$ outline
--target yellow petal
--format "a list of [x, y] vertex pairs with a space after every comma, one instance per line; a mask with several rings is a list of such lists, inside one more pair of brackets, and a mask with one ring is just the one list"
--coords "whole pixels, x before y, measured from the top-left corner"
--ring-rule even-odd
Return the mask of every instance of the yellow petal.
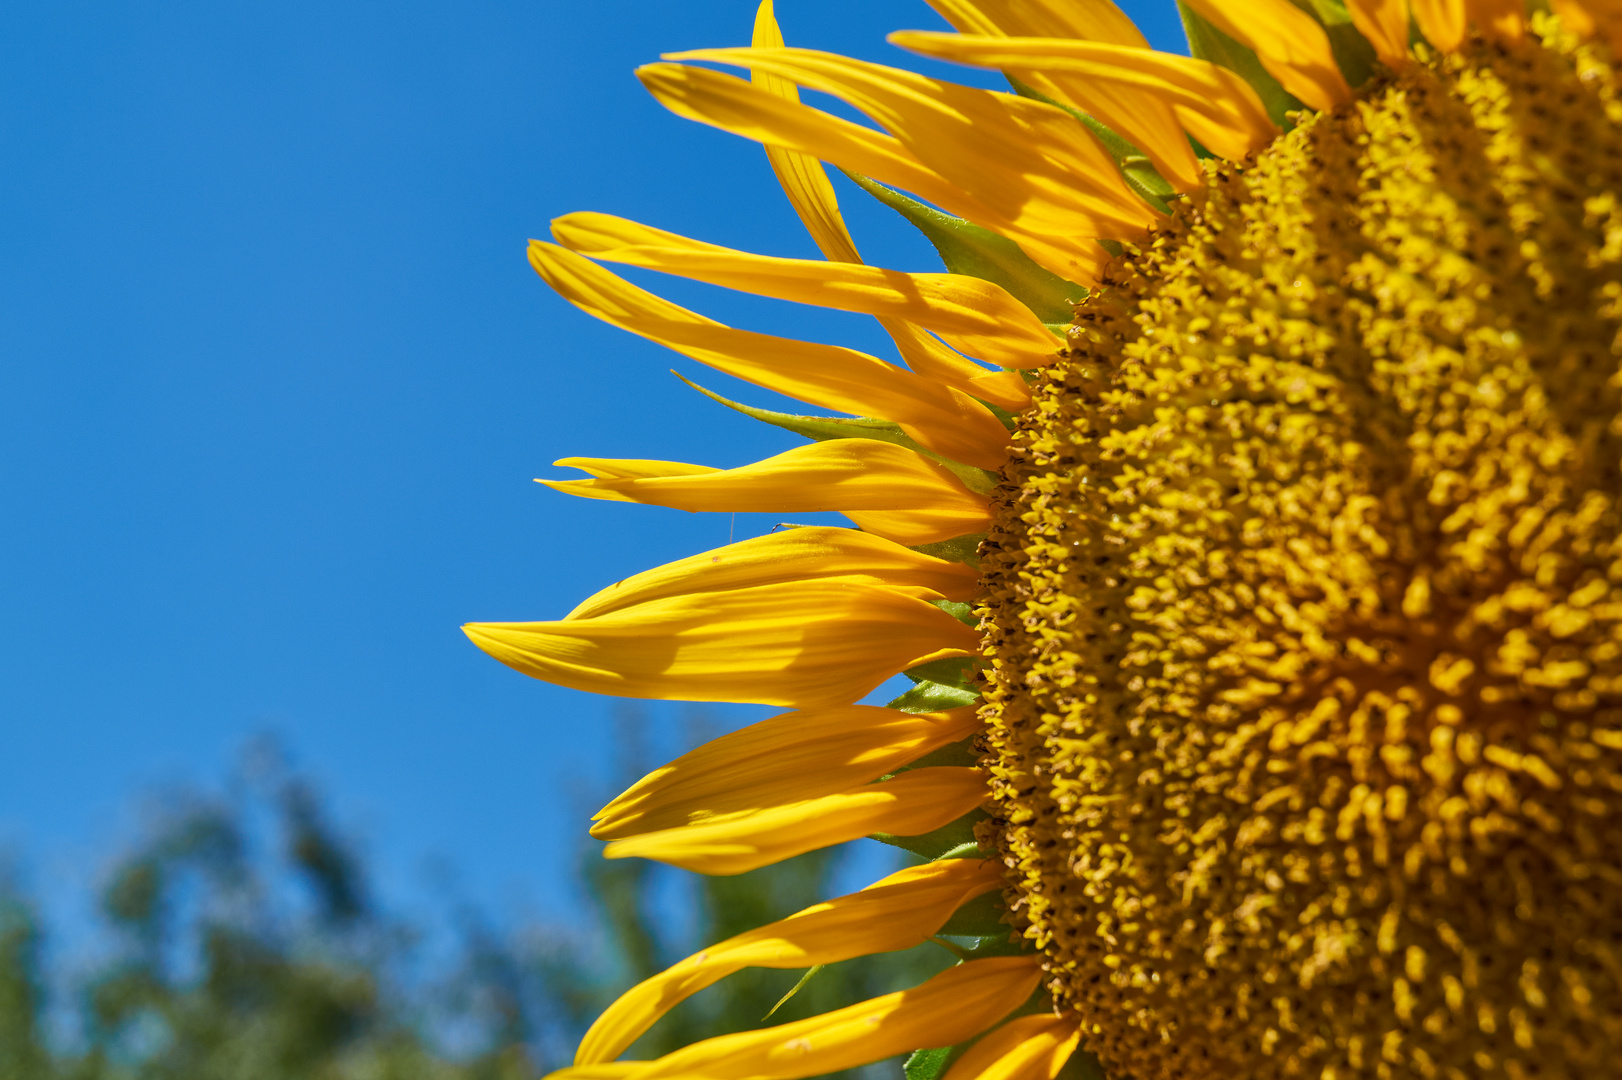
[[888, 589], [836, 581], [798, 582], [662, 598], [594, 618], [530, 623], [482, 623], [465, 625], [464, 632], [484, 651], [522, 673], [575, 689], [620, 696], [697, 701], [726, 701], [808, 708], [853, 703], [894, 674], [933, 659], [974, 654], [980, 641], [976, 632], [928, 602]]
[[1029, 385], [1017, 371], [991, 373], [969, 379], [969, 392], [974, 396], [997, 404], [1015, 411], [1022, 411], [1029, 406], [1031, 399]]
[[1195, 58], [1095, 42], [1044, 38], [1002, 38], [919, 32], [901, 32], [890, 35], [892, 43], [932, 57], [1010, 70], [1017, 77], [1042, 72], [1067, 78], [1078, 96], [1097, 91], [1098, 99], [1122, 110], [1119, 114], [1098, 113], [1104, 123], [1132, 130], [1134, 101], [1156, 101], [1168, 109], [1179, 125], [1217, 155], [1236, 160], [1267, 145], [1278, 133], [1256, 92], [1240, 76], [1217, 65]]
[[1030, 310], [993, 282], [960, 274], [912, 274], [849, 262], [828, 262], [763, 256], [712, 245], [607, 214], [581, 211], [554, 220], [552, 234], [565, 247], [591, 257], [674, 274], [739, 291], [802, 303], [908, 321], [933, 331], [958, 350], [1000, 366], [1028, 368], [1051, 363], [1061, 343]]
[[819, 798], [876, 780], [942, 746], [967, 737], [980, 727], [975, 705], [940, 713], [911, 714], [872, 706], [849, 705], [820, 710], [783, 714], [721, 737], [652, 772], [598, 812], [591, 834], [600, 839], [618, 839], [791, 801]]
[[1456, 51], [1463, 43], [1467, 31], [1465, 0], [1410, 0], [1411, 13], [1421, 32], [1432, 45], [1443, 51]]
[[993, 215], [995, 220], [978, 222], [1015, 240], [1036, 261], [1069, 278], [1096, 265], [1087, 245], [1058, 245], [1060, 236], [1136, 238], [1160, 215], [1131, 192], [1108, 153], [1068, 112], [1039, 102], [950, 83], [906, 71], [828, 53], [791, 49], [710, 49], [670, 55], [671, 59], [700, 60], [765, 70], [835, 96], [860, 109], [897, 138], [920, 162], [970, 195]]
[[[1047, 97], [1088, 113], [1141, 150], [1152, 160], [1159, 172], [1179, 190], [1188, 191], [1202, 183], [1203, 171], [1171, 108], [1156, 97], [1106, 79], [1086, 78], [1037, 66], [1008, 65], [1005, 71]], [[1017, 38], [1025, 42], [1048, 41], [1063, 44], [1083, 40], [1082, 36], [1058, 33], [1040, 34], [1030, 30], [1015, 34], [1005, 26], [992, 31], [964, 31], [980, 38]], [[1133, 42], [1108, 42], [1115, 48], [1145, 50], [1140, 36]], [[1041, 20], [1006, 20], [1011, 25], [1030, 25]], [[962, 62], [978, 62], [949, 56]], [[901, 44], [893, 33], [891, 42]], [[950, 38], [958, 35], [938, 35]]]
[[1255, 52], [1264, 68], [1292, 94], [1312, 109], [1325, 110], [1350, 100], [1352, 93], [1334, 58], [1326, 32], [1314, 18], [1287, 0], [1186, 0], [1189, 4], [1221, 31]]
[[955, 510], [925, 509], [908, 511], [867, 511], [849, 510], [843, 512], [859, 529], [906, 544], [921, 545], [983, 534], [989, 526], [984, 523], [977, 524]]
[[[637, 69], [637, 77], [659, 102], [676, 114], [768, 145], [791, 148], [912, 192], [924, 200], [948, 209], [971, 202], [967, 194], [921, 164], [896, 138], [774, 94], [751, 83], [720, 72], [671, 63], [655, 63]], [[955, 211], [960, 216], [971, 216], [959, 208]]]
[[[764, 149], [783, 190], [818, 247], [829, 260], [861, 263], [861, 259], [839, 210], [837, 198], [821, 162], [809, 154], [768, 144]], [[971, 380], [986, 374], [985, 370], [910, 323], [881, 317], [880, 323], [892, 337], [906, 364], [917, 374], [965, 390]], [[771, 0], [764, 0], [758, 9], [752, 46], [758, 48], [781, 47], [785, 44], [772, 12]], [[799, 102], [798, 88], [791, 82], [763, 71], [752, 73], [752, 82], [788, 101]], [[988, 398], [1016, 412], [1029, 405], [1029, 394], [1016, 399]]]
[[742, 541], [636, 574], [602, 590], [581, 603], [565, 617], [572, 619], [598, 616], [655, 599], [693, 592], [710, 592], [799, 580], [826, 579], [883, 586], [925, 599], [973, 600], [978, 593], [978, 572], [965, 565], [934, 558], [875, 536], [849, 529], [816, 526], [790, 529]]
[[959, 31], [968, 34], [1019, 37], [1067, 38], [1096, 41], [1147, 49], [1148, 43], [1131, 19], [1109, 0], [928, 0], [929, 4]]
[[[839, 210], [836, 194], [820, 162], [810, 155], [774, 146], [766, 146], [767, 157], [786, 195], [814, 241], [829, 260], [860, 262], [860, 257]], [[774, 16], [772, 0], [762, 0], [757, 12], [751, 46], [759, 48], [779, 48], [784, 46], [784, 40]], [[767, 91], [791, 102], [799, 102], [798, 90], [792, 82], [763, 71], [752, 75], [752, 81]]]
[[659, 343], [724, 372], [815, 405], [896, 422], [919, 443], [945, 457], [984, 468], [997, 468], [1006, 457], [1007, 431], [992, 413], [963, 393], [854, 350], [732, 329], [703, 317], [638, 288], [583, 257], [558, 246], [532, 240], [529, 255], [535, 270], [564, 298], [595, 317]]
[[[635, 1076], [640, 1080], [684, 1076], [723, 1080], [798, 1080], [858, 1066], [923, 1047], [950, 1045], [979, 1033], [1025, 1001], [1042, 979], [1038, 956], [987, 958], [957, 965], [914, 988], [873, 999], [826, 1014], [765, 1029], [706, 1039], [612, 1077]], [[597, 1080], [602, 1064], [552, 1073], [554, 1080]]]
[[1079, 1041], [1080, 1025], [1075, 1016], [1032, 1015], [1015, 1019], [988, 1033], [973, 1045], [947, 1072], [945, 1080], [1055, 1080], [1069, 1059]]
[[[734, 875], [811, 851], [881, 832], [912, 837], [943, 827], [981, 805], [990, 796], [985, 777], [977, 768], [931, 767], [906, 771], [883, 783], [857, 786], [836, 794], [775, 804], [610, 842], [604, 853], [607, 858], [641, 857], [712, 875]], [[784, 800], [796, 794], [794, 783], [779, 784]]]
[[1395, 69], [1407, 64], [1409, 56], [1409, 0], [1348, 0], [1347, 6], [1354, 26], [1373, 47], [1378, 58], [1389, 67]]
[[[672, 462], [670, 475], [652, 475], [656, 462], [577, 458], [559, 459], [557, 466], [582, 468], [599, 479], [541, 482], [557, 490], [589, 498], [657, 505], [693, 511], [787, 513], [834, 512], [869, 512], [863, 519], [885, 522], [879, 534], [904, 544], [918, 545], [986, 531], [991, 518], [986, 498], [969, 490], [952, 472], [901, 446], [867, 439], [839, 439], [799, 446], [763, 461], [733, 469], [695, 474], [690, 466]], [[635, 473], [621, 480], [615, 473], [622, 468]]]
[[880, 322], [895, 343], [905, 363], [915, 372], [925, 377], [955, 388], [969, 390], [974, 396], [986, 398], [1015, 411], [1020, 411], [1029, 404], [1030, 396], [1025, 384], [1016, 376], [1014, 380], [1020, 384], [1020, 397], [1008, 401], [973, 390], [975, 380], [997, 373], [990, 371], [952, 349], [921, 328], [903, 321], [880, 318]]
[[788, 918], [713, 945], [632, 988], [606, 1009], [584, 1036], [574, 1061], [577, 1066], [606, 1062], [617, 1056], [675, 1005], [727, 975], [747, 967], [795, 969], [833, 963], [859, 956], [901, 950], [927, 941], [964, 902], [1002, 885], [1002, 867], [991, 861], [948, 859], [902, 870], [861, 891], [810, 907]]
[[1524, 34], [1526, 26], [1526, 6], [1524, 0], [1466, 0], [1467, 17], [1469, 22], [1477, 27], [1486, 37], [1507, 42], [1519, 40]]
[[[789, 146], [906, 191], [951, 213], [998, 232], [1015, 241], [1034, 260], [1064, 277], [1083, 282], [1094, 280], [1107, 259], [1105, 251], [1086, 238], [1099, 234], [1099, 223], [1084, 215], [1068, 217], [1062, 232], [1036, 231], [1037, 219], [1052, 208], [1042, 200], [1027, 229], [1018, 226], [1019, 208], [1004, 204], [997, 210], [926, 166], [899, 140], [800, 104], [783, 101], [724, 73], [676, 64], [652, 64], [638, 70], [638, 77], [660, 102], [679, 115], [770, 144]], [[982, 165], [977, 162], [953, 170], [959, 180]], [[1000, 181], [1015, 180], [1017, 192], [1026, 190], [1025, 180], [1003, 176]]]
[[605, 1062], [573, 1067], [550, 1074], [555, 1077], [566, 1076], [571, 1080], [626, 1080], [645, 1071], [649, 1063], [637, 1061], [621, 1061], [619, 1062]]
[[[1132, 21], [1111, 0], [930, 0], [931, 5], [961, 33], [1000, 37], [1045, 38], [1095, 41], [1144, 50], [1149, 46]], [[1041, 70], [1007, 71], [1049, 98], [1085, 111], [1145, 151], [1160, 172], [1182, 191], [1198, 186], [1203, 176], [1196, 157], [1167, 108], [1151, 98], [1102, 83], [1083, 84], [1071, 76], [1053, 76]]]

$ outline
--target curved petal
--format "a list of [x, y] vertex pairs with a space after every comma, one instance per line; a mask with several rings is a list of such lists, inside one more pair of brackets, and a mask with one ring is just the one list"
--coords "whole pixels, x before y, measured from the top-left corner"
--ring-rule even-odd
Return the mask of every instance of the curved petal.
[[[812, 155], [768, 144], [764, 149], [786, 196], [824, 256], [831, 261], [862, 262], [839, 209], [837, 198], [822, 163]], [[963, 390], [969, 390], [971, 381], [986, 374], [986, 370], [908, 322], [880, 317], [881, 324], [894, 341], [906, 365], [918, 374]], [[763, 0], [757, 12], [753, 48], [777, 48], [785, 45], [773, 13], [771, 0]], [[764, 71], [752, 73], [751, 82], [788, 101], [799, 103], [798, 88], [790, 81]], [[1018, 412], [1029, 404], [1029, 395], [1021, 384], [1019, 395], [986, 398]]]
[[633, 285], [572, 251], [534, 240], [528, 253], [533, 267], [555, 291], [585, 312], [731, 375], [820, 406], [894, 422], [924, 446], [945, 457], [980, 467], [996, 467], [1006, 458], [1007, 430], [985, 407], [963, 393], [854, 350], [733, 329], [700, 316]]
[[[811, 155], [777, 146], [765, 146], [765, 152], [783, 190], [814, 242], [829, 261], [862, 262], [838, 206], [837, 197], [821, 162]], [[757, 10], [751, 45], [757, 48], [780, 48], [786, 45], [774, 15], [772, 0], [762, 0]], [[763, 71], [752, 75], [751, 81], [770, 93], [791, 102], [799, 102], [798, 88], [790, 81]]]
[[1137, 48], [1148, 48], [1148, 42], [1129, 17], [1110, 0], [926, 0], [932, 7], [961, 33], [1017, 37], [1068, 38], [1103, 42]]
[[955, 348], [992, 364], [1024, 368], [1051, 363], [1062, 343], [1031, 311], [993, 282], [961, 274], [936, 273], [912, 274], [851, 262], [831, 262], [762, 256], [706, 243], [610, 215], [583, 211], [558, 218], [552, 224], [553, 236], [565, 247], [592, 258], [628, 264], [701, 281], [742, 292], [906, 321], [934, 331]]
[[769, 145], [793, 149], [909, 191], [923, 199], [973, 220], [990, 212], [976, 205], [969, 195], [924, 165], [896, 138], [783, 97], [731, 75], [681, 64], [653, 63], [637, 69], [636, 76], [657, 101], [676, 114]]
[[[1071, 74], [1011, 65], [1004, 71], [1045, 96], [1087, 113], [1140, 149], [1152, 160], [1159, 172], [1179, 190], [1188, 191], [1202, 183], [1203, 173], [1197, 158], [1171, 109], [1156, 97], [1100, 79], [1083, 79]], [[1077, 35], [1026, 30], [1017, 34], [1004, 27], [986, 31], [972, 31], [958, 28], [980, 39], [1004, 39], [1016, 37], [1026, 41], [1050, 41], [1062, 44], [1098, 39], [1098, 35]], [[1135, 42], [1108, 41], [1112, 47], [1145, 51], [1140, 35]], [[1010, 23], [1029, 25], [1033, 20], [1006, 20]], [[896, 34], [888, 39], [900, 45]], [[1104, 7], [1115, 8], [1105, 0]]]
[[1080, 1035], [1080, 1024], [1076, 1016], [1056, 1016], [1047, 1014], [1019, 1017], [989, 1032], [974, 1044], [946, 1073], [945, 1080], [1055, 1080], [1076, 1048]]
[[[1011, 238], [1034, 260], [1061, 276], [1084, 283], [1095, 280], [1108, 255], [1090, 238], [1108, 234], [1103, 223], [1086, 214], [1069, 214], [1056, 232], [1034, 215], [1023, 222], [1018, 206], [995, 209], [924, 164], [902, 141], [800, 104], [783, 101], [727, 74], [678, 64], [652, 64], [639, 69], [638, 76], [660, 102], [679, 115], [770, 144], [789, 146], [903, 190], [954, 214]], [[965, 120], [956, 134], [970, 140], [986, 132]], [[1075, 121], [1061, 111], [1044, 105], [1074, 129]], [[981, 166], [953, 170], [959, 179]], [[1023, 132], [1010, 132], [1009, 139], [1017, 143], [1023, 139]], [[1014, 192], [1024, 191], [1024, 181], [1014, 180]], [[982, 140], [982, 153], [995, 153]]]
[[892, 675], [933, 659], [975, 654], [979, 634], [928, 602], [891, 590], [836, 581], [809, 581], [662, 598], [595, 618], [529, 623], [475, 623], [462, 628], [472, 641], [491, 656], [527, 675], [576, 689], [619, 696], [696, 701], [724, 701], [808, 708], [844, 704], [860, 699]]
[[784, 714], [717, 738], [644, 777], [597, 813], [591, 835], [600, 839], [619, 839], [785, 802], [821, 797], [878, 779], [946, 744], [965, 738], [981, 726], [973, 705], [942, 713], [911, 714], [873, 706], [854, 705]]
[[1326, 110], [1351, 100], [1352, 93], [1334, 58], [1325, 29], [1313, 17], [1287, 0], [1186, 0], [1197, 11], [1228, 36], [1254, 51], [1264, 68], [1289, 92], [1313, 109]]
[[[954, 84], [903, 70], [818, 51], [788, 48], [778, 50], [716, 49], [670, 54], [668, 59], [708, 61], [765, 70], [838, 97], [859, 109], [896, 137], [919, 161], [967, 193], [994, 215], [995, 221], [979, 222], [1016, 240], [1035, 261], [1045, 264], [1057, 255], [1056, 237], [1136, 238], [1161, 216], [1128, 188], [1109, 154], [1073, 116], [1059, 108], [1023, 98]], [[1094, 264], [1085, 250], [1071, 252], [1063, 265], [1048, 268], [1068, 278]]]
[[963, 902], [1003, 885], [1001, 867], [992, 861], [949, 859], [901, 870], [861, 891], [807, 908], [789, 917], [711, 946], [632, 988], [608, 1007], [585, 1034], [575, 1058], [575, 1065], [591, 1065], [612, 1060], [675, 1005], [727, 975], [747, 967], [794, 969], [833, 963], [859, 956], [907, 949], [930, 938]]
[[[1215, 64], [1195, 58], [1095, 42], [1036, 38], [1002, 38], [919, 32], [898, 32], [889, 37], [894, 44], [931, 57], [1010, 70], [1018, 77], [1039, 72], [1071, 79], [1076, 87], [1108, 88], [1116, 100], [1157, 100], [1169, 109], [1179, 124], [1214, 153], [1235, 161], [1266, 146], [1278, 133], [1258, 95], [1240, 76]], [[1114, 119], [1101, 113], [1099, 118], [1107, 124], [1132, 122], [1126, 114]]]
[[580, 468], [595, 475], [591, 480], [538, 481], [557, 490], [589, 498], [649, 504], [693, 511], [790, 513], [868, 511], [882, 524], [880, 534], [904, 544], [930, 543], [985, 530], [991, 519], [986, 497], [971, 492], [952, 472], [901, 446], [867, 439], [838, 439], [806, 445], [737, 469], [694, 472], [695, 466], [669, 462], [670, 473], [659, 475], [660, 462], [575, 458], [559, 459], [557, 466]]
[[883, 783], [858, 786], [836, 794], [766, 806], [610, 842], [604, 853], [607, 858], [643, 857], [710, 875], [734, 875], [811, 851], [881, 832], [912, 837], [939, 829], [980, 806], [991, 795], [984, 774], [972, 767], [931, 767], [906, 771]]
[[934, 558], [870, 534], [843, 528], [809, 526], [768, 534], [695, 555], [626, 578], [589, 597], [565, 616], [570, 619], [599, 616], [652, 600], [693, 592], [710, 592], [795, 581], [826, 579], [882, 586], [928, 599], [973, 600], [978, 591], [978, 572], [965, 565]]
[[1467, 17], [1485, 36], [1507, 42], [1519, 40], [1524, 34], [1526, 27], [1526, 5], [1524, 0], [1466, 0]]
[[1409, 33], [1410, 21], [1408, 0], [1347, 0], [1347, 5], [1354, 27], [1372, 45], [1378, 58], [1389, 68], [1396, 69], [1407, 63], [1409, 58]]
[[1430, 44], [1443, 51], [1456, 51], [1463, 43], [1467, 29], [1466, 6], [1464, 0], [1410, 0], [1412, 15], [1420, 30]]
[[[635, 1076], [639, 1080], [683, 1076], [705, 1077], [711, 1080], [800, 1080], [895, 1056], [920, 1046], [946, 1046], [977, 1034], [1023, 1003], [1040, 983], [1041, 969], [1037, 956], [980, 959], [957, 965], [914, 988], [872, 999], [837, 1011], [770, 1028], [707, 1039], [612, 1077]], [[562, 1080], [583, 1080], [599, 1076], [602, 1065], [552, 1074]]]

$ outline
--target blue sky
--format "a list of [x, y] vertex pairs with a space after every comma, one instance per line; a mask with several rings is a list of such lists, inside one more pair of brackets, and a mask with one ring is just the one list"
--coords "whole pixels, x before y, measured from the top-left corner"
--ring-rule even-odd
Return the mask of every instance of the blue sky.
[[[524, 242], [568, 210], [601, 209], [722, 244], [775, 254], [815, 256], [756, 146], [666, 114], [630, 75], [664, 50], [747, 43], [754, 3], [517, 0], [173, 1], [10, 0], [0, 10], [0, 582], [0, 841], [34, 866], [42, 889], [88, 870], [128, 832], [131, 798], [156, 784], [222, 777], [249, 736], [274, 731], [326, 788], [394, 888], [407, 889], [430, 854], [454, 867], [472, 899], [564, 914], [571, 886], [559, 872], [584, 827], [583, 802], [613, 747], [612, 702], [528, 680], [480, 654], [457, 631], [462, 621], [555, 618], [597, 588], [640, 569], [769, 529], [772, 522], [574, 500], [531, 483], [563, 455], [654, 457], [732, 466], [785, 449], [793, 438], [724, 411], [673, 380], [672, 367], [727, 395], [770, 406], [772, 398], [593, 321], [551, 295], [525, 264]], [[779, 0], [778, 13], [790, 42], [898, 64], [912, 62], [882, 41], [887, 30], [944, 25], [917, 0]], [[848, 317], [646, 276], [637, 280], [725, 322], [886, 352], [875, 328]], [[845, 185], [843, 201], [865, 255], [900, 269], [938, 269], [929, 250], [900, 220]], [[1181, 48], [1170, 2], [1127, 7], [1159, 47]], [[648, 710], [661, 751], [683, 747], [688, 709], [658, 704]], [[765, 711], [723, 707], [712, 720], [734, 726]]]

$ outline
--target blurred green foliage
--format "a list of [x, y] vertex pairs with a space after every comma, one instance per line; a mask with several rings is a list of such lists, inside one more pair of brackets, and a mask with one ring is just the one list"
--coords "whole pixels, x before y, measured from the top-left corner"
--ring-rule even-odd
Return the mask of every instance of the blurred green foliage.
[[[819, 852], [734, 878], [704, 878], [636, 860], [608, 862], [587, 851], [579, 873], [586, 901], [576, 926], [497, 928], [464, 907], [410, 926], [381, 905], [357, 849], [335, 830], [312, 785], [263, 756], [231, 797], [168, 796], [137, 842], [115, 860], [99, 896], [93, 959], [68, 963], [41, 930], [53, 921], [14, 886], [0, 894], [0, 1080], [528, 1080], [567, 1063], [584, 1026], [616, 993], [705, 945], [778, 918], [832, 894], [841, 852]], [[746, 970], [681, 1005], [631, 1049], [632, 1058], [649, 1058], [701, 1038], [756, 1027], [804, 972]], [[914, 984], [952, 963], [947, 952], [928, 944], [906, 953], [857, 960], [819, 970], [770, 1020], [777, 1024]], [[633, 716], [622, 724], [625, 774], [638, 768], [639, 723]], [[899, 1078], [899, 1065], [887, 1063], [863, 1071]]]

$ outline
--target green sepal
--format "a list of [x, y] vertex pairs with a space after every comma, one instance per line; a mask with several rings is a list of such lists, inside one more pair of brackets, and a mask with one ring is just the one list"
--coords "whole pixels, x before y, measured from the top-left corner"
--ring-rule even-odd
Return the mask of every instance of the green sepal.
[[953, 767], [976, 766], [979, 762], [979, 757], [972, 745], [976, 736], [971, 735], [961, 740], [939, 747], [917, 760], [897, 769], [898, 773], [920, 768], [935, 767]]
[[931, 601], [933, 605], [951, 615], [961, 623], [971, 628], [979, 629], [979, 617], [975, 612], [975, 606], [965, 602], [946, 600]]
[[996, 473], [950, 460], [923, 447], [895, 423], [868, 418], [825, 417], [791, 414], [744, 405], [726, 398], [701, 386], [672, 369], [672, 374], [689, 386], [713, 400], [744, 415], [817, 441], [851, 438], [861, 438], [888, 442], [907, 448], [947, 468], [973, 492], [988, 495], [1000, 481]]
[[975, 569], [979, 568], [978, 549], [986, 534], [978, 532], [930, 544], [912, 545], [911, 549], [927, 555], [949, 561], [962, 562]]
[[948, 937], [944, 933], [936, 935], [932, 940], [963, 960], [981, 959], [995, 957], [1027, 955], [1033, 950], [1029, 943], [1014, 934], [1010, 927], [1003, 927], [1000, 933], [989, 936], [974, 936]]
[[1296, 6], [1314, 17], [1324, 28], [1337, 66], [1351, 87], [1360, 87], [1370, 79], [1374, 73], [1377, 60], [1373, 47], [1356, 28], [1343, 0], [1293, 0]]
[[1041, 102], [1065, 111], [1085, 125], [1110, 154], [1128, 185], [1138, 196], [1164, 214], [1171, 213], [1170, 199], [1176, 198], [1177, 194], [1171, 183], [1163, 178], [1150, 160], [1139, 148], [1087, 113], [1052, 99], [1005, 72], [1005, 77], [1017, 95]]
[[926, 679], [918, 681], [904, 693], [888, 703], [886, 707], [908, 713], [937, 712], [972, 704], [980, 697], [979, 690], [938, 683]]
[[905, 1080], [935, 1080], [944, 1075], [947, 1069], [968, 1045], [963, 1043], [962, 1047], [947, 1047], [915, 1050], [907, 1059], [904, 1065]]
[[891, 422], [867, 418], [828, 417], [792, 414], [749, 406], [729, 399], [696, 383], [672, 369], [672, 374], [693, 389], [728, 408], [755, 419], [790, 431], [816, 441], [850, 438], [862, 438], [888, 442], [922, 453], [928, 453], [897, 425]]
[[[1018, 416], [1004, 408], [992, 402], [976, 397], [975, 400], [990, 412], [1009, 431], [1015, 430], [1018, 424]], [[1043, 324], [1048, 328], [1062, 337], [1068, 335], [1069, 325], [1055, 329], [1054, 324]], [[1034, 373], [1027, 371], [1020, 372], [1029, 384], [1033, 380]]]
[[819, 964], [807, 969], [801, 979], [785, 994], [777, 1002], [767, 1014], [762, 1018], [762, 1022], [769, 1019], [778, 1011], [815, 977], [819, 973], [825, 968], [826, 964]]
[[942, 852], [933, 861], [940, 861], [946, 859], [971, 858], [984, 858], [988, 855], [976, 839]]
[[1177, 0], [1177, 6], [1193, 56], [1226, 68], [1247, 81], [1257, 92], [1271, 120], [1286, 131], [1293, 127], [1287, 113], [1305, 109], [1305, 104], [1287, 92], [1275, 78], [1265, 70], [1256, 54], [1221, 31], [1191, 8], [1184, 0]]
[[1098, 1058], [1090, 1052], [1078, 1046], [1074, 1051], [1064, 1067], [1055, 1080], [1108, 1080], [1108, 1075]]
[[1005, 938], [1012, 932], [1012, 928], [1002, 920], [1007, 911], [1000, 891], [994, 890], [977, 897], [961, 906], [936, 933], [948, 937], [985, 937], [1000, 936]]
[[899, 836], [881, 833], [871, 834], [870, 838], [910, 852], [928, 861], [934, 861], [947, 852], [967, 844], [974, 844], [974, 825], [988, 816], [983, 810], [977, 809], [937, 829], [917, 836]]
[[907, 670], [902, 673], [915, 682], [927, 681], [974, 691], [978, 694], [974, 681], [979, 665], [979, 657], [958, 657], [931, 661]]
[[1044, 323], [1068, 327], [1073, 320], [1073, 303], [1088, 296], [1087, 288], [1059, 277], [1032, 261], [1014, 242], [992, 231], [940, 211], [889, 188], [863, 175], [845, 172], [850, 179], [874, 197], [902, 215], [931, 241], [949, 272], [981, 278], [999, 285], [1031, 310]]

